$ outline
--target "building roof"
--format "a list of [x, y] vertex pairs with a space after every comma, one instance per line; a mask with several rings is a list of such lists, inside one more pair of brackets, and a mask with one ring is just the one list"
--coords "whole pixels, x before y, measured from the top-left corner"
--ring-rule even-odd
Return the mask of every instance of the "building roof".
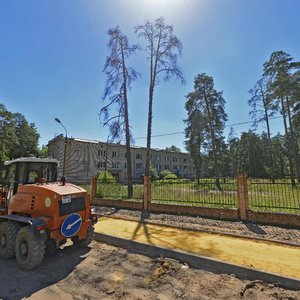
[[[107, 141], [91, 140], [79, 138], [74, 138], [72, 137], [67, 139], [79, 142], [97, 144], [101, 143], [103, 144], [107, 144]], [[176, 154], [175, 153], [186, 155], [190, 155], [189, 153], [185, 152], [180, 152], [162, 149], [155, 148], [151, 148], [151, 150], [165, 152]], [[48, 145], [53, 142], [60, 139], [64, 139], [65, 137], [61, 134], [48, 142]], [[126, 147], [126, 145], [118, 143], [114, 143], [108, 142], [109, 145], [112, 146]], [[136, 146], [131, 145], [131, 148], [136, 149], [146, 149], [146, 147]]]
[[5, 161], [5, 165], [7, 165], [7, 166], [13, 163], [21, 162], [25, 162], [42, 163], [54, 163], [58, 164], [58, 160], [53, 158], [45, 158], [27, 157], [22, 157], [13, 160]]

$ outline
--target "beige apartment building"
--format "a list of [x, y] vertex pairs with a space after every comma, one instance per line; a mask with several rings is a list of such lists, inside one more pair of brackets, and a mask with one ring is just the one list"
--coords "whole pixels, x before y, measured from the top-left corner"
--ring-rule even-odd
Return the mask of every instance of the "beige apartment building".
[[[106, 170], [113, 174], [120, 182], [126, 182], [127, 178], [126, 151], [125, 145], [120, 144], [74, 138], [68, 138], [66, 145], [66, 162], [65, 171], [67, 179], [71, 182], [78, 183], [82, 183], [89, 182], [91, 177], [97, 176], [101, 171]], [[164, 170], [169, 170], [179, 177], [190, 178], [195, 178], [195, 168], [190, 156], [186, 153], [155, 149], [151, 149], [151, 163], [153, 167], [157, 169], [158, 173]], [[146, 148], [131, 146], [132, 164], [132, 168], [133, 180], [138, 181], [142, 179], [144, 173], [146, 154]], [[60, 163], [58, 170], [58, 176], [62, 176], [64, 153], [65, 139], [62, 134], [48, 142], [48, 146], [49, 156], [58, 159]]]

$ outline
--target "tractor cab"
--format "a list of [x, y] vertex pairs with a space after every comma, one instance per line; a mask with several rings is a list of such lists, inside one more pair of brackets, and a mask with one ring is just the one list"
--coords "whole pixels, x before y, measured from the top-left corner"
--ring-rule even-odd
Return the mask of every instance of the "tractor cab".
[[13, 160], [5, 162], [6, 168], [6, 176], [5, 181], [10, 184], [14, 183], [14, 187], [20, 184], [29, 184], [49, 182], [55, 182], [57, 179], [57, 170], [58, 160], [50, 158], [46, 158], [42, 159], [33, 157], [29, 157], [27, 158], [20, 158]]
[[33, 157], [26, 158], [20, 158], [13, 160], [5, 162], [6, 168], [6, 182], [18, 182], [18, 184], [27, 184], [38, 183], [43, 179], [47, 182], [55, 182], [57, 179], [57, 170], [58, 160], [50, 158], [46, 158], [42, 159]]

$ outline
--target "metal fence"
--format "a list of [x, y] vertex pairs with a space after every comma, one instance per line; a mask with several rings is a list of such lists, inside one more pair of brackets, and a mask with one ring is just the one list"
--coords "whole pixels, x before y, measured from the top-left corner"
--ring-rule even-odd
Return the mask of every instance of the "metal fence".
[[154, 181], [151, 186], [151, 202], [157, 204], [182, 205], [202, 207], [229, 208], [237, 208], [237, 196], [236, 179], [232, 178], [219, 178], [218, 180], [216, 179], [210, 179], [190, 180], [186, 179], [164, 180]]
[[285, 213], [293, 213], [300, 214], [300, 183], [298, 183], [294, 186], [292, 186], [290, 179], [276, 179], [274, 183], [273, 181], [268, 179], [248, 179], [248, 193], [249, 207], [251, 210], [262, 211], [278, 212]]
[[142, 183], [134, 183], [133, 186], [133, 197], [129, 199], [128, 198], [128, 189], [127, 184], [123, 183], [119, 183], [115, 181], [97, 181], [97, 184], [96, 197], [99, 198], [118, 200], [138, 201], [142, 201], [143, 199], [143, 191], [144, 187]]
[[[220, 208], [238, 208], [237, 182], [235, 178], [210, 178], [197, 180], [185, 179], [176, 179], [158, 180], [151, 183], [151, 203], [156, 204], [163, 204], [181, 206]], [[293, 187], [289, 179], [277, 179], [273, 182], [267, 179], [247, 179], [249, 209], [253, 211], [300, 214], [300, 182]], [[143, 201], [144, 183], [133, 183], [133, 197], [128, 199], [127, 185], [113, 181], [107, 181], [105, 182], [97, 181], [96, 198], [115, 200], [122, 200], [139, 202]]]

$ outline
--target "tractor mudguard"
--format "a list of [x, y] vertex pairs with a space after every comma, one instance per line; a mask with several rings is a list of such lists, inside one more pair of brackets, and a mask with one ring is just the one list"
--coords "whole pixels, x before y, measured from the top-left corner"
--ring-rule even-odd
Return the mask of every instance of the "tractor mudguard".
[[39, 239], [46, 239], [47, 237], [46, 228], [45, 223], [41, 220], [37, 218], [32, 218], [24, 216], [16, 215], [3, 215], [5, 216], [0, 216], [0, 222], [7, 221], [5, 220], [17, 222], [22, 225], [22, 224], [26, 225], [30, 225], [32, 229], [34, 236]]

